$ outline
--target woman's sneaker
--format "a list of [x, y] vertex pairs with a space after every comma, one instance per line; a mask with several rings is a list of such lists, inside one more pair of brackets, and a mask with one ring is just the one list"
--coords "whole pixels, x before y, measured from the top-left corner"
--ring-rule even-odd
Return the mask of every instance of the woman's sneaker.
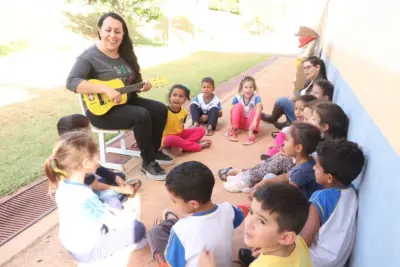
[[174, 164], [174, 159], [171, 157], [165, 154], [160, 150], [158, 150], [155, 154], [155, 158], [157, 162], [161, 165], [170, 165]]
[[149, 178], [160, 181], [162, 181], [166, 179], [166, 174], [165, 172], [156, 161], [154, 161], [149, 164], [145, 165], [146, 164], [142, 164], [142, 166], [141, 171], [146, 174]]

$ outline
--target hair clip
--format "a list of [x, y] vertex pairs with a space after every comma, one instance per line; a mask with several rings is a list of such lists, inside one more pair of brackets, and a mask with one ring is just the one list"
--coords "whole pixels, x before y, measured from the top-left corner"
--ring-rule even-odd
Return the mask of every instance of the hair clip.
[[241, 81], [244, 81], [246, 77], [246, 76], [243, 75], [241, 79]]

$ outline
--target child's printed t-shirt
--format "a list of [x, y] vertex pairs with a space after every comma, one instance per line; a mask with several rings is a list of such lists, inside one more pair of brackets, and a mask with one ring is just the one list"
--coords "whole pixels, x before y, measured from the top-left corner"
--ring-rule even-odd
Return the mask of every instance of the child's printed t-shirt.
[[163, 139], [168, 135], [173, 135], [180, 134], [184, 129], [184, 124], [186, 120], [188, 112], [183, 108], [178, 112], [174, 112], [168, 108], [168, 115], [166, 125], [164, 129], [163, 135]]
[[298, 235], [296, 242], [296, 246], [294, 250], [289, 257], [281, 257], [269, 255], [265, 255], [261, 254], [254, 262], [250, 264], [250, 267], [314, 267], [311, 263], [309, 252], [307, 245], [302, 238]]
[[232, 101], [232, 105], [240, 104], [243, 106], [244, 110], [244, 117], [248, 118], [250, 115], [252, 111], [256, 106], [257, 104], [261, 103], [261, 97], [259, 96], [255, 93], [248, 102], [249, 103], [246, 103], [243, 95], [239, 94], [238, 94], [234, 97]]
[[310, 199], [310, 203], [317, 209], [321, 222], [321, 226], [317, 235], [310, 247], [310, 255], [314, 267], [343, 267], [348, 259], [352, 250], [355, 241], [356, 221], [356, 216], [358, 205], [357, 195], [353, 186], [332, 188], [320, 190], [315, 192]]
[[218, 97], [214, 95], [212, 99], [208, 102], [206, 102], [202, 93], [201, 93], [195, 97], [192, 102], [192, 104], [194, 104], [201, 108], [203, 114], [208, 114], [208, 113], [210, 109], [215, 107], [219, 109], [217, 110], [221, 110], [222, 108], [220, 101]]
[[303, 192], [306, 196], [308, 198], [317, 190], [323, 189], [322, 188], [322, 186], [316, 182], [315, 173], [313, 168], [315, 164], [315, 161], [312, 157], [310, 160], [299, 165], [294, 166], [289, 172], [289, 182], [291, 182], [297, 185]]
[[198, 213], [180, 220], [174, 225], [171, 231], [169, 240], [165, 255], [167, 263], [173, 267], [197, 267], [200, 253], [206, 249], [211, 251], [215, 254], [218, 267], [232, 267], [232, 251], [233, 231], [241, 224], [244, 219], [244, 215], [241, 209], [234, 207], [229, 203], [223, 203], [215, 206], [212, 210], [202, 213]]
[[58, 209], [59, 217], [59, 223], [60, 227], [59, 234], [60, 240], [63, 245], [69, 252], [79, 254], [89, 252], [92, 248], [96, 246], [101, 235], [101, 230], [104, 226], [103, 222], [106, 218], [108, 211], [108, 206], [102, 203], [97, 196], [93, 192], [91, 188], [83, 184], [73, 182], [63, 179], [58, 186], [55, 197]]

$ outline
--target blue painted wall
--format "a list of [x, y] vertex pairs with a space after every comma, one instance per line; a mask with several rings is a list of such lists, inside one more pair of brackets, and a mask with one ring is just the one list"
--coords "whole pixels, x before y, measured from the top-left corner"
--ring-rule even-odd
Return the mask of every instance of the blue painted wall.
[[[400, 267], [400, 245], [400, 158], [377, 126], [372, 120], [350, 87], [342, 77], [340, 72], [322, 52], [322, 58], [326, 64], [329, 79], [335, 86], [334, 102], [340, 105], [349, 117], [350, 123], [348, 139], [361, 145], [367, 156], [367, 163], [363, 173], [354, 183], [358, 191], [359, 203], [356, 241], [350, 262], [350, 267]], [[377, 102], [385, 100], [379, 99], [379, 89], [376, 93]], [[393, 123], [399, 123], [398, 118], [394, 116]], [[393, 111], [398, 111], [400, 107], [393, 107]]]

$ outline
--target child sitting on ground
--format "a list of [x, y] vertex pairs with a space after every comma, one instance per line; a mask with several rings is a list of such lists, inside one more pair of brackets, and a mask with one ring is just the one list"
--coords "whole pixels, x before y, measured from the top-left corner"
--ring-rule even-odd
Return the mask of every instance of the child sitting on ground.
[[[308, 124], [312, 124], [319, 128], [321, 132], [321, 137], [325, 139], [346, 138], [348, 129], [349, 121], [347, 116], [341, 107], [333, 103], [320, 100], [316, 100], [308, 103], [305, 108], [303, 115]], [[278, 173], [286, 173], [287, 169], [294, 165], [288, 158], [279, 153], [266, 160], [263, 160], [261, 163], [250, 169], [250, 175], [256, 179], [269, 178], [274, 177]], [[230, 167], [218, 170], [218, 175], [221, 180], [226, 181], [228, 176], [236, 176], [242, 173], [245, 170]], [[272, 166], [274, 166], [272, 173], [267, 173], [268, 169]], [[312, 114], [310, 118], [306, 111]], [[317, 156], [313, 152], [312, 157]], [[260, 184], [265, 183], [262, 180]], [[276, 177], [279, 179], [283, 177]], [[263, 175], [261, 178], [258, 176]], [[280, 161], [284, 160], [284, 162]]]
[[[307, 220], [309, 206], [305, 197], [301, 192], [294, 187], [287, 184], [276, 184], [274, 185], [267, 185], [262, 187], [256, 191], [249, 210], [249, 214], [245, 220], [245, 234], [244, 241], [247, 246], [253, 248], [253, 252], [248, 249], [239, 249], [239, 259], [242, 266], [259, 267], [312, 267], [308, 248], [302, 237], [298, 235]], [[201, 253], [199, 264], [200, 267], [215, 267], [220, 266], [214, 261], [220, 257], [206, 250]], [[252, 257], [257, 254], [256, 258]]]
[[134, 220], [128, 212], [112, 208], [100, 201], [91, 188], [84, 184], [86, 174], [96, 172], [98, 165], [98, 148], [92, 137], [82, 130], [63, 134], [55, 146], [51, 155], [45, 162], [45, 172], [51, 188], [56, 188], [55, 200], [57, 204], [59, 217], [59, 236], [62, 244], [77, 262], [86, 263], [98, 261], [128, 246], [135, 248], [141, 248], [147, 244], [145, 227], [140, 221]]
[[303, 229], [300, 234], [310, 247], [310, 254], [312, 261], [314, 267], [344, 267], [350, 255], [355, 241], [356, 222], [356, 218], [358, 203], [357, 194], [351, 183], [355, 180], [362, 170], [365, 162], [365, 157], [362, 151], [356, 143], [342, 139], [323, 141], [317, 148], [317, 157], [315, 169], [315, 174], [317, 182], [323, 186], [323, 189], [314, 193], [310, 199], [310, 206], [308, 219]]
[[204, 77], [201, 82], [201, 93], [194, 98], [190, 106], [190, 111], [192, 119], [193, 126], [196, 127], [203, 123], [207, 124], [207, 130], [206, 135], [209, 136], [213, 135], [213, 134], [216, 129], [218, 118], [222, 116], [222, 109], [220, 101], [218, 97], [214, 95], [215, 87], [214, 80], [210, 77]]
[[233, 206], [229, 203], [215, 204], [210, 200], [215, 182], [212, 171], [202, 163], [194, 161], [189, 161], [176, 166], [168, 173], [165, 185], [169, 195], [177, 210], [182, 213], [192, 215], [178, 220], [177, 216], [171, 212], [165, 212], [164, 220], [151, 229], [149, 235], [149, 241], [153, 257], [158, 262], [159, 266], [170, 266], [174, 267], [181, 266], [198, 266], [198, 259], [202, 250], [208, 249], [218, 255], [217, 262], [218, 267], [232, 267], [232, 247], [233, 233], [234, 229], [240, 225], [244, 218], [244, 214], [242, 210]]
[[[283, 145], [287, 131], [288, 131], [289, 127], [285, 127], [279, 132], [273, 132], [272, 135], [274, 138], [274, 146], [269, 148], [266, 154], [260, 159], [264, 160], [278, 153]], [[316, 97], [312, 95], [302, 95], [304, 96], [300, 96], [295, 100], [294, 111], [296, 117], [296, 121], [298, 122], [302, 122], [304, 121], [303, 112], [306, 104], [307, 104], [312, 101], [316, 100]]]
[[318, 100], [332, 101], [334, 91], [334, 87], [332, 83], [329, 80], [325, 79], [317, 79], [314, 83], [311, 91], [310, 94], [316, 97], [317, 101]]
[[339, 105], [330, 102], [322, 101], [323, 102], [318, 102], [313, 105], [311, 118], [308, 121], [308, 123], [312, 124], [319, 128], [321, 132], [321, 137], [325, 140], [343, 138], [347, 138], [348, 127], [349, 125], [349, 120], [347, 116], [343, 110]]
[[[230, 192], [250, 192], [251, 188], [252, 187], [261, 181], [265, 174], [272, 173], [280, 176], [269, 179], [264, 179], [264, 183], [282, 183], [287, 182], [301, 189], [308, 199], [316, 190], [320, 189], [320, 186], [316, 183], [313, 168], [315, 163], [314, 159], [309, 155], [314, 152], [320, 140], [320, 136], [321, 134], [318, 128], [310, 124], [298, 122], [294, 122], [290, 127], [282, 150], [282, 154], [277, 154], [265, 161], [266, 168], [261, 170], [261, 172], [254, 174], [254, 170], [250, 169], [237, 176], [227, 178], [227, 182], [224, 183], [224, 188]], [[278, 164], [292, 159], [294, 157], [295, 161], [294, 167], [292, 162], [292, 168], [287, 173], [274, 173], [276, 167], [273, 163]]]
[[234, 142], [238, 141], [237, 135], [237, 131], [241, 129], [248, 130], [248, 136], [247, 140], [242, 144], [247, 145], [251, 145], [257, 141], [255, 134], [259, 132], [259, 126], [261, 117], [262, 109], [263, 109], [260, 96], [258, 96], [256, 92], [257, 88], [255, 79], [249, 76], [245, 76], [240, 83], [238, 93], [233, 99], [231, 108], [228, 114], [229, 117], [230, 127], [229, 131], [225, 135], [227, 139]]
[[[347, 116], [344, 112], [342, 108], [336, 104], [329, 102], [317, 100], [314, 104], [313, 101], [306, 105], [312, 107], [312, 116], [307, 122], [319, 128], [321, 132], [321, 138], [324, 140], [329, 140], [341, 138], [346, 138], [348, 130], [349, 120]], [[281, 182], [286, 180], [284, 176], [272, 177], [269, 182]], [[264, 179], [254, 187], [257, 188], [267, 181]], [[316, 159], [316, 152], [315, 152], [310, 155]], [[271, 176], [269, 174], [264, 178], [268, 178]]]
[[182, 106], [186, 101], [190, 99], [190, 91], [186, 86], [179, 84], [175, 84], [170, 90], [168, 97], [169, 101], [168, 108], [168, 116], [165, 128], [163, 133], [162, 144], [163, 148], [169, 148], [174, 155], [179, 155], [183, 152], [198, 152], [211, 146], [211, 141], [207, 140], [199, 141], [205, 136], [205, 129], [201, 127], [196, 127], [188, 129], [183, 128], [188, 113]]
[[[305, 95], [298, 97], [295, 103], [295, 110], [296, 121], [303, 121], [308, 122], [308, 120], [311, 116], [311, 109], [306, 105], [314, 100], [323, 101], [332, 101], [334, 86], [326, 79], [317, 79], [314, 83], [311, 91], [309, 95]], [[279, 148], [283, 143], [285, 133], [288, 127], [284, 127], [281, 132], [273, 132], [271, 136], [275, 139], [274, 143], [275, 143], [274, 147], [270, 148], [266, 154], [261, 155], [261, 159], [263, 160], [273, 155], [279, 151]], [[310, 107], [313, 105], [311, 103]]]
[[[131, 180], [132, 185], [127, 184], [125, 174], [121, 172], [116, 173], [99, 165], [95, 173], [87, 173], [85, 177], [84, 183], [92, 188], [94, 192], [102, 202], [106, 203], [114, 208], [120, 209], [124, 208], [121, 203], [126, 200], [125, 195], [132, 195], [137, 192], [141, 185], [141, 181], [137, 179]], [[60, 118], [57, 124], [57, 129], [59, 136], [72, 131], [85, 131], [90, 135], [92, 134], [89, 119], [81, 114], [72, 114]]]
[[313, 110], [316, 105], [320, 103], [327, 102], [324, 100], [313, 100], [306, 104], [305, 105], [303, 111], [303, 121], [307, 123], [310, 123], [312, 115]]

